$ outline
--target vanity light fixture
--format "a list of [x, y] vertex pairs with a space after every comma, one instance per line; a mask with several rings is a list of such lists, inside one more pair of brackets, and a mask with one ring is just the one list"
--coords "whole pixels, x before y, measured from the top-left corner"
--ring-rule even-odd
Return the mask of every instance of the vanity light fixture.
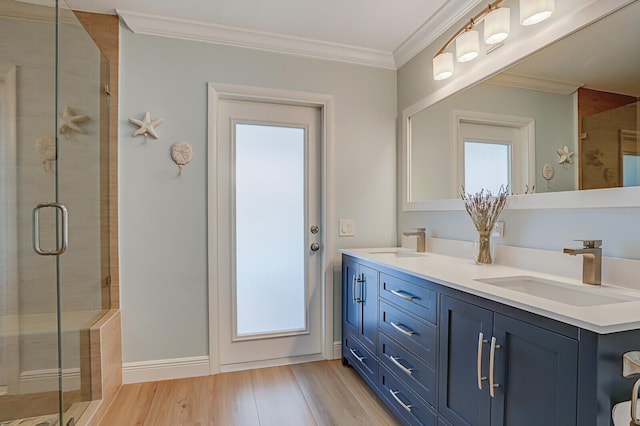
[[510, 8], [498, 7], [487, 14], [484, 20], [484, 40], [486, 44], [496, 44], [505, 40], [510, 35]]
[[549, 18], [554, 11], [554, 0], [520, 0], [520, 23], [525, 26], [537, 24]]
[[478, 31], [473, 30], [471, 25], [470, 28], [466, 30], [456, 38], [456, 55], [458, 62], [467, 62], [476, 58], [479, 53], [479, 35]]
[[[484, 22], [484, 43], [491, 45], [503, 42], [510, 35], [510, 9], [499, 6], [505, 0], [495, 0], [475, 16], [463, 27], [454, 34], [436, 54], [433, 59], [433, 80], [443, 80], [452, 76], [454, 68], [452, 53], [446, 51], [455, 39], [456, 45], [456, 57], [459, 62], [467, 62], [477, 57], [480, 51], [478, 31], [474, 29], [479, 22]], [[524, 25], [531, 25], [541, 22], [551, 16], [554, 10], [554, 0], [520, 0], [520, 22]]]

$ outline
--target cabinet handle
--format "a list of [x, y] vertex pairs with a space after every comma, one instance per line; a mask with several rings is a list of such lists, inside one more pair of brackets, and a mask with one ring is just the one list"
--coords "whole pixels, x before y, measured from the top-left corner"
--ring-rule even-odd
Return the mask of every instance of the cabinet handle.
[[631, 410], [631, 415], [632, 425], [636, 425], [640, 424], [640, 419], [637, 418], [637, 410], [638, 396], [638, 392], [640, 389], [640, 379], [639, 379], [634, 383], [632, 391]]
[[[364, 300], [360, 297], [362, 296], [357, 296], [356, 289], [356, 283], [361, 283], [362, 281], [355, 275], [353, 276], [352, 285], [352, 298], [355, 303], [359, 303], [363, 301]], [[362, 294], [362, 287], [360, 293]]]
[[412, 375], [413, 369], [405, 366], [400, 363], [399, 360], [401, 358], [388, 355], [387, 356], [392, 362], [393, 363], [408, 375]]
[[354, 273], [352, 281], [352, 296], [353, 302], [358, 303], [358, 302], [355, 291], [356, 281], [356, 276]]
[[363, 363], [366, 358], [367, 357], [362, 357], [358, 356], [354, 349], [349, 349], [352, 354], [359, 362]]
[[409, 405], [405, 404], [397, 395], [401, 392], [397, 391], [393, 391], [392, 389], [389, 389], [390, 392], [392, 396], [406, 411], [411, 413], [412, 409], [412, 405], [410, 403]]
[[410, 329], [402, 324], [391, 322], [391, 326], [402, 333], [410, 337], [417, 334], [416, 332]]
[[490, 396], [493, 398], [495, 397], [495, 388], [499, 388], [499, 384], [494, 384], [494, 379], [495, 353], [496, 349], [500, 349], [502, 347], [496, 343], [497, 339], [494, 337], [492, 337], [491, 342], [490, 356], [489, 375]]
[[361, 278], [359, 278], [358, 277], [357, 282], [360, 283], [360, 295], [358, 301], [362, 303], [366, 302], [365, 301], [365, 289], [366, 281], [364, 277], [364, 273], [363, 273]]
[[400, 290], [390, 290], [391, 293], [403, 299], [411, 302], [415, 299], [417, 299], [417, 297], [410, 294], [402, 291]]
[[478, 388], [482, 391], [482, 382], [488, 379], [486, 376], [482, 376], [482, 360], [483, 344], [488, 343], [488, 340], [484, 339], [484, 336], [482, 332], [480, 332], [478, 337], [477, 356], [477, 380]]

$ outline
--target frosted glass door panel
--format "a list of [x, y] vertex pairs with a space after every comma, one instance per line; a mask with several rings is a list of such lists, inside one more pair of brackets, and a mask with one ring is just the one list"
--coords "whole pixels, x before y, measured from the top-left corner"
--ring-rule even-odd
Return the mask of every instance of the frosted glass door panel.
[[307, 331], [306, 293], [305, 217], [306, 189], [305, 166], [306, 162], [305, 147], [306, 134], [304, 128], [248, 124], [235, 124], [235, 253], [236, 307], [237, 337]]

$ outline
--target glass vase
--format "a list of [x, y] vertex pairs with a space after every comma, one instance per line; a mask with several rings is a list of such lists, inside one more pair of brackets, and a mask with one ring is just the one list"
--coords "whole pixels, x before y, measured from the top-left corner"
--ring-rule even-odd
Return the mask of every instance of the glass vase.
[[473, 243], [473, 259], [476, 264], [485, 264], [489, 265], [494, 263], [495, 255], [495, 245], [490, 231], [482, 231], [477, 233]]

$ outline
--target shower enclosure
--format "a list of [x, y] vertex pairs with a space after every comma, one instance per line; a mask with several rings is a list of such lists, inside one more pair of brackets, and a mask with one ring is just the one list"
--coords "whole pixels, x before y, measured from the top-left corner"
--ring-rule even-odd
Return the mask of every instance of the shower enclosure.
[[98, 399], [100, 375], [93, 371], [89, 329], [109, 308], [108, 131], [108, 91], [109, 63], [70, 9], [64, 3], [53, 0], [0, 0], [0, 425], [74, 425], [91, 400]]

